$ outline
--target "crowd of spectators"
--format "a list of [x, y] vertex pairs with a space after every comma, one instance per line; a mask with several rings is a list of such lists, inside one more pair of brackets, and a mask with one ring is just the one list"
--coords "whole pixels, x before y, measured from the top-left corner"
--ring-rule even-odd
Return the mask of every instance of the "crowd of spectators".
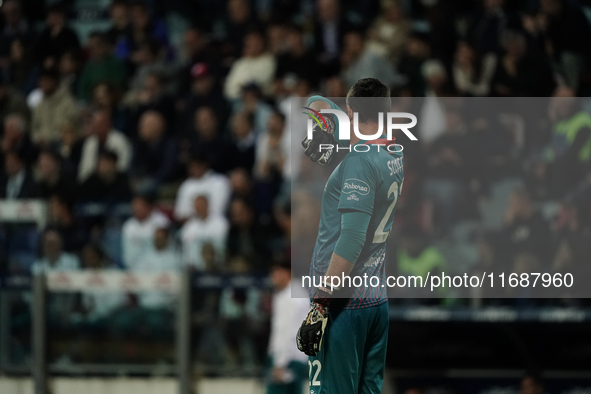
[[[468, 242], [476, 252], [472, 259], [479, 268], [504, 261], [523, 270], [542, 265], [564, 271], [589, 254], [590, 196], [591, 122], [583, 101], [573, 99], [591, 93], [591, 29], [585, 0], [495, 0], [271, 1], [181, 2], [113, 0], [98, 16], [110, 20], [110, 29], [83, 34], [71, 26], [79, 15], [76, 1], [33, 6], [34, 1], [5, 0], [1, 6], [0, 57], [1, 199], [45, 199], [49, 205], [49, 224], [43, 231], [35, 257], [9, 253], [8, 245], [0, 256], [0, 272], [13, 273], [47, 269], [117, 267], [138, 271], [190, 266], [198, 272], [267, 272], [273, 259], [289, 258], [291, 229], [290, 182], [298, 171], [291, 156], [290, 100], [319, 93], [329, 97], [344, 97], [350, 85], [362, 77], [376, 77], [391, 87], [394, 98], [424, 97], [410, 105], [420, 118], [419, 141], [405, 149], [406, 185], [396, 214], [398, 270], [443, 266], [446, 257], [432, 246], [450, 237], [467, 218], [486, 223], [486, 211], [495, 213], [488, 231], [476, 231]], [[538, 101], [549, 113], [539, 114], [536, 108], [519, 118], [490, 117], [465, 103], [445, 102], [444, 97], [497, 97], [505, 108], [511, 108], [519, 97], [561, 97], [557, 102]], [[130, 203], [132, 215], [118, 226], [120, 247], [105, 247], [115, 212], [108, 207]], [[138, 301], [147, 308], [164, 305], [171, 300], [159, 296]], [[493, 208], [495, 197], [509, 183], [510, 201]], [[106, 205], [108, 214], [88, 215], [88, 204]], [[2, 229], [3, 243], [9, 245], [19, 229]], [[248, 313], [244, 299], [230, 314], [238, 319]], [[180, 30], [171, 21], [180, 18], [187, 27]], [[404, 109], [405, 101], [398, 99], [395, 104]], [[229, 308], [236, 300], [227, 294]]]

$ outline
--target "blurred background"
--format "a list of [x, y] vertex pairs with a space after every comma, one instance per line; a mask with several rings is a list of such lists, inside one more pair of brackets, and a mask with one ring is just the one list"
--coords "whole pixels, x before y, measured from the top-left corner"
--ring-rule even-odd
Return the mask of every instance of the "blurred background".
[[[269, 347], [274, 291], [285, 285], [285, 275], [276, 274], [296, 256], [305, 260], [307, 251], [292, 246], [292, 198], [311, 211], [319, 208], [313, 196], [291, 187], [312, 163], [299, 159], [297, 129], [290, 108], [313, 94], [342, 98], [357, 79], [374, 76], [391, 87], [396, 106], [418, 115], [418, 142], [404, 144], [406, 185], [397, 209], [389, 256], [391, 273], [421, 273], [425, 268], [459, 264], [472, 272], [499, 265], [507, 272], [580, 272], [585, 279], [591, 255], [591, 117], [587, 97], [591, 92], [591, 2], [580, 0], [405, 0], [394, 1], [280, 0], [113, 0], [7, 0], [0, 7], [0, 136], [0, 393], [44, 392], [46, 380], [53, 381], [53, 392], [179, 392], [196, 385], [203, 393], [262, 392], [270, 381]], [[591, 304], [563, 293], [562, 298], [538, 300], [519, 293], [505, 300], [448, 294], [434, 300], [391, 300], [391, 322], [385, 393], [591, 393]], [[309, 211], [293, 210], [297, 228], [317, 232]], [[482, 96], [501, 104], [503, 109], [494, 115], [477, 112], [487, 101], [472, 107]], [[512, 110], [525, 97], [538, 97], [524, 114]], [[329, 169], [310, 171], [321, 179]]]

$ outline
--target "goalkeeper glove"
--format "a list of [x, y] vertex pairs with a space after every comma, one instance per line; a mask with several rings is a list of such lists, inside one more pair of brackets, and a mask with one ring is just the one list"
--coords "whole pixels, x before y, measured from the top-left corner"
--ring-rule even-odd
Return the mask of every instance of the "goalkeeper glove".
[[309, 356], [315, 356], [321, 349], [322, 341], [328, 320], [328, 308], [330, 301], [330, 293], [326, 292], [322, 290], [318, 290], [316, 295], [313, 300], [311, 307], [306, 318], [302, 323], [296, 337], [297, 346], [299, 350]]
[[[323, 165], [327, 164], [332, 158], [334, 149], [332, 146], [336, 146], [337, 142], [334, 136], [335, 128], [336, 128], [334, 120], [332, 116], [324, 116], [326, 123], [326, 127], [323, 121], [321, 126], [315, 122], [312, 131], [312, 139], [309, 139], [307, 134], [302, 143], [303, 148], [304, 146], [306, 156], [309, 157], [312, 162], [316, 162]], [[326, 144], [331, 145], [330, 148], [323, 147], [321, 151], [321, 144]], [[326, 128], [327, 125], [328, 131]]]

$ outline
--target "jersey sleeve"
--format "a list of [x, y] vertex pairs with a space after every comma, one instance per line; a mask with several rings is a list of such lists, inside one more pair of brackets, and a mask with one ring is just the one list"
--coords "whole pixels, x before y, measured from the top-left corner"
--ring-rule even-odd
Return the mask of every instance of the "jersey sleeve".
[[354, 211], [363, 212], [371, 215], [373, 212], [376, 189], [378, 185], [378, 179], [377, 172], [368, 160], [363, 159], [362, 156], [353, 156], [346, 158], [341, 164], [340, 173], [341, 193], [338, 208], [339, 212]]

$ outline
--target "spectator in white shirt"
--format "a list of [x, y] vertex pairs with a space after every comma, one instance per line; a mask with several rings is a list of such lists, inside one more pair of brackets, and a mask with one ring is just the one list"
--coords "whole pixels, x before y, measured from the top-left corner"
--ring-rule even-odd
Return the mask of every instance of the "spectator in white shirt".
[[267, 181], [272, 179], [279, 175], [284, 175], [285, 171], [286, 161], [289, 157], [289, 138], [285, 136], [284, 130], [285, 122], [285, 116], [276, 110], [269, 118], [267, 130], [259, 137], [256, 147], [255, 170], [255, 177], [259, 180]]
[[79, 163], [78, 177], [79, 183], [85, 180], [96, 171], [100, 151], [107, 150], [115, 152], [118, 158], [117, 165], [118, 170], [124, 172], [128, 169], [131, 157], [131, 146], [126, 136], [120, 132], [112, 128], [110, 114], [104, 110], [98, 110], [93, 114], [91, 126], [91, 135], [87, 137], [83, 144], [80, 165]]
[[253, 82], [260, 86], [264, 94], [270, 93], [271, 87], [275, 72], [276, 64], [275, 58], [265, 50], [265, 41], [263, 36], [258, 32], [251, 32], [245, 36], [243, 54], [241, 58], [234, 62], [226, 79], [224, 89], [224, 93], [228, 99], [235, 99], [239, 98], [242, 87], [247, 84]]
[[181, 185], [177, 193], [177, 197], [175, 205], [174, 214], [175, 218], [180, 221], [185, 221], [191, 217], [194, 213], [194, 207], [195, 197], [200, 195], [205, 196], [210, 203], [210, 212], [214, 215], [223, 215], [226, 210], [230, 196], [231, 189], [229, 181], [225, 175], [215, 173], [210, 169], [208, 159], [203, 155], [197, 155], [191, 158], [187, 166], [187, 170], [189, 177]]
[[147, 196], [140, 195], [135, 197], [132, 202], [133, 216], [126, 220], [122, 228], [122, 241], [123, 261], [125, 266], [132, 269], [141, 263], [141, 257], [148, 251], [152, 250], [154, 235], [158, 228], [169, 226], [169, 219], [154, 207], [152, 199]]
[[227, 219], [219, 213], [212, 212], [209, 208], [208, 198], [204, 196], [197, 196], [194, 200], [195, 215], [185, 223], [181, 230], [182, 248], [183, 262], [187, 265], [193, 267], [198, 270], [205, 270], [206, 266], [203, 254], [203, 249], [206, 244], [211, 244], [215, 250], [216, 260], [218, 263], [222, 263], [225, 253], [225, 248], [229, 227]]
[[[82, 304], [85, 314], [85, 329], [92, 330], [102, 329], [108, 325], [108, 318], [114, 311], [124, 305], [126, 299], [124, 291], [111, 291], [107, 292], [99, 290], [87, 291], [82, 294]], [[82, 265], [84, 269], [100, 271], [114, 268], [102, 248], [98, 244], [88, 243], [83, 248], [81, 254]]]
[[[80, 268], [79, 260], [75, 255], [68, 253], [63, 250], [63, 241], [59, 232], [52, 229], [46, 231], [43, 236], [42, 245], [42, 257], [32, 265], [32, 273], [37, 274], [53, 272], [60, 272], [76, 270]], [[75, 295], [68, 293], [53, 294], [48, 301], [48, 325], [50, 330], [63, 329], [69, 325], [76, 302]]]
[[63, 271], [76, 270], [80, 268], [79, 259], [74, 255], [63, 251], [63, 241], [59, 232], [55, 230], [47, 230], [43, 236], [42, 247], [42, 257], [32, 265], [32, 272], [36, 274], [54, 271]]
[[[118, 311], [111, 318], [111, 325], [115, 332], [121, 333], [125, 336], [140, 336], [158, 340], [172, 340], [173, 336], [174, 322], [173, 309], [174, 303], [178, 300], [178, 296], [172, 293], [156, 289], [140, 292], [134, 297], [130, 297], [130, 302], [127, 307]], [[136, 273], [165, 273], [178, 270], [180, 266], [180, 257], [170, 244], [169, 228], [161, 227], [156, 229], [153, 238], [153, 247], [141, 259], [141, 264], [137, 264], [132, 270]]]
[[268, 392], [299, 393], [303, 392], [303, 385], [308, 379], [308, 373], [307, 356], [297, 349], [294, 338], [301, 323], [302, 316], [306, 315], [309, 308], [309, 300], [304, 290], [295, 283], [291, 286], [291, 270], [289, 262], [280, 262], [273, 266], [271, 272], [271, 279], [276, 291], [273, 297], [269, 351], [272, 368]]
[[491, 82], [496, 70], [497, 62], [496, 54], [491, 53], [481, 56], [471, 44], [465, 41], [460, 41], [457, 46], [452, 67], [453, 79], [456, 89], [462, 96], [481, 96], [485, 97], [489, 95]]
[[[180, 270], [181, 265], [181, 258], [180, 254], [175, 246], [171, 245], [169, 231], [167, 227], [161, 227], [156, 229], [153, 238], [153, 247], [142, 256], [140, 263], [135, 265], [134, 270], [138, 272], [168, 272]], [[139, 305], [143, 308], [151, 310], [166, 309], [170, 309], [176, 299], [175, 295], [171, 293], [155, 290], [143, 292], [138, 295]]]

